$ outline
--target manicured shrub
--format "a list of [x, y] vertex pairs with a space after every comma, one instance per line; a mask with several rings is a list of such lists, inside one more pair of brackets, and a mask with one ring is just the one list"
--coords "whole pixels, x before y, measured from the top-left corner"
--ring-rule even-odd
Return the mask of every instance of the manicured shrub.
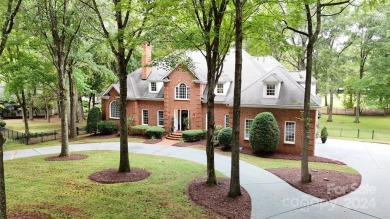
[[0, 119], [0, 127], [5, 127], [6, 126], [6, 122], [4, 120]]
[[116, 123], [113, 121], [101, 121], [99, 122], [98, 123], [98, 129], [100, 134], [105, 135], [109, 135], [115, 133], [115, 132], [117, 128]]
[[327, 138], [328, 136], [327, 128], [325, 127], [323, 127], [321, 131], [321, 138]]
[[165, 130], [163, 128], [155, 126], [150, 126], [150, 127], [146, 129], [145, 134], [148, 138], [152, 139], [153, 138], [162, 138], [163, 134]]
[[280, 131], [275, 118], [272, 113], [268, 112], [264, 112], [257, 115], [254, 119], [251, 126], [250, 131], [250, 135], [249, 139], [252, 148], [255, 153], [270, 153], [275, 152], [279, 143], [280, 135]]
[[132, 126], [131, 129], [131, 134], [136, 135], [145, 135], [146, 130], [150, 127], [147, 125], [135, 125], [137, 126]]
[[228, 127], [223, 129], [219, 132], [218, 137], [218, 141], [220, 145], [224, 145], [225, 147], [229, 147], [231, 146], [232, 138], [232, 128]]
[[206, 130], [187, 130], [182, 132], [182, 137], [185, 142], [189, 142], [198, 141], [204, 139], [206, 134]]
[[89, 111], [87, 119], [87, 133], [92, 133], [96, 134], [98, 130], [98, 122], [101, 121], [102, 117], [102, 116], [100, 108], [96, 107], [94, 107]]

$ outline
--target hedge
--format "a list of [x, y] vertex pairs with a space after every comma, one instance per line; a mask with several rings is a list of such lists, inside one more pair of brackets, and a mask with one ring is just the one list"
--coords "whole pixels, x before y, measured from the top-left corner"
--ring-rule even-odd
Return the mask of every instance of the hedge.
[[0, 119], [0, 127], [2, 127], [6, 126], [6, 122], [4, 120]]
[[219, 144], [224, 146], [226, 147], [230, 147], [232, 142], [232, 128], [228, 127], [223, 129], [219, 132], [218, 136], [218, 140]]
[[102, 116], [100, 108], [96, 107], [94, 107], [89, 111], [87, 119], [87, 133], [92, 133], [96, 134], [98, 129], [98, 122], [100, 122], [102, 118]]
[[250, 134], [249, 138], [250, 142], [252, 148], [255, 153], [270, 153], [275, 152], [279, 143], [280, 135], [280, 131], [277, 123], [275, 118], [272, 113], [268, 112], [264, 112], [258, 114], [254, 119], [250, 128]]
[[162, 138], [163, 134], [165, 130], [163, 128], [155, 126], [150, 126], [150, 127], [146, 129], [145, 134], [148, 138], [152, 139], [153, 138]]
[[188, 142], [198, 141], [204, 139], [206, 135], [206, 130], [202, 129], [203, 130], [187, 130], [182, 132], [182, 135], [183, 141]]
[[97, 127], [98, 125], [98, 129], [100, 133], [100, 134], [105, 135], [109, 135], [115, 133], [116, 129], [117, 129], [116, 124], [114, 121], [100, 121], [99, 123], [98, 121]]
[[135, 125], [137, 126], [132, 126], [131, 129], [131, 134], [134, 135], [145, 135], [146, 130], [151, 126], [145, 125]]

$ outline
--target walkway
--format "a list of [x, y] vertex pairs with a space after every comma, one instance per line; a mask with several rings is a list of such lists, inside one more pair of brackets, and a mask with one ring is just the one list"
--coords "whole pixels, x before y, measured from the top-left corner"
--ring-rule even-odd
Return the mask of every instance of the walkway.
[[[241, 184], [250, 194], [252, 201], [252, 218], [329, 218], [376, 218], [372, 215], [382, 218], [389, 217], [390, 214], [388, 201], [385, 196], [389, 197], [387, 186], [389, 182], [389, 176], [377, 175], [370, 173], [367, 178], [364, 174], [362, 185], [368, 184], [376, 186], [378, 184], [370, 184], [380, 180], [366, 181], [371, 177], [383, 177], [383, 187], [377, 186], [378, 191], [374, 194], [364, 196], [364, 198], [374, 198], [377, 203], [377, 207], [370, 209], [362, 208], [364, 204], [362, 200], [357, 200], [360, 204], [355, 206], [355, 192], [331, 202], [325, 202], [322, 200], [304, 193], [300, 192], [269, 172], [242, 161], [240, 163]], [[177, 158], [188, 160], [206, 165], [205, 151], [189, 148], [137, 143], [129, 143], [129, 152]], [[60, 150], [59, 146], [52, 147], [40, 148], [4, 152], [4, 160], [48, 154], [58, 154]], [[119, 151], [119, 142], [114, 143], [102, 143], [71, 145], [69, 151], [104, 150], [115, 150]], [[228, 177], [230, 176], [230, 157], [215, 154], [216, 169]], [[318, 151], [321, 155], [330, 157], [335, 156], [332, 152], [337, 152], [338, 148], [342, 146], [337, 142], [333, 145], [331, 139], [324, 145], [317, 144]], [[340, 160], [344, 161], [359, 170], [350, 159], [344, 159], [341, 156]], [[347, 154], [353, 155], [357, 153], [343, 151], [340, 156]], [[385, 154], [382, 153], [381, 159], [385, 159]], [[385, 169], [388, 175], [389, 166]], [[348, 204], [348, 197], [352, 202]], [[363, 169], [362, 174], [366, 173]]]

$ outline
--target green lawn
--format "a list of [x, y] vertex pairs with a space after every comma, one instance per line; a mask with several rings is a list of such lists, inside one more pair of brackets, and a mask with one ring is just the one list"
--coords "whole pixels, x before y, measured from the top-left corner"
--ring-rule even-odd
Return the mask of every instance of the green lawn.
[[[258, 157], [251, 155], [240, 153], [240, 160], [247, 162], [263, 169], [278, 168], [301, 168], [301, 160], [289, 160], [275, 159]], [[341, 165], [326, 163], [313, 162], [309, 162], [309, 169], [317, 169], [332, 170], [342, 172], [358, 174], [356, 170], [346, 165]], [[231, 157], [231, 152], [226, 152], [219, 150], [215, 150], [215, 153]], [[202, 145], [195, 145], [190, 147], [204, 150], [206, 146]]]
[[[353, 123], [355, 116], [341, 115], [333, 115], [333, 122], [327, 122], [328, 116], [329, 115], [323, 114], [319, 122], [320, 129], [325, 126], [327, 127], [329, 134], [329, 138], [353, 139], [356, 140], [369, 141], [386, 143], [390, 143], [390, 117], [372, 116], [360, 116], [360, 123]], [[373, 129], [374, 131], [374, 139], [372, 139]], [[358, 134], [360, 135], [358, 139]], [[359, 128], [359, 134], [358, 132]]]
[[89, 180], [88, 176], [97, 171], [110, 168], [116, 168], [118, 164], [118, 152], [91, 151], [82, 153], [91, 156], [85, 160], [75, 161], [52, 162], [44, 161], [43, 156], [5, 161], [5, 165], [8, 215], [21, 214], [42, 214], [52, 218], [215, 218], [217, 215], [211, 215], [202, 208], [197, 206], [186, 198], [186, 188], [189, 182], [196, 178], [205, 176], [205, 166], [191, 162], [177, 159], [147, 155], [130, 154], [130, 158], [132, 167], [141, 167], [152, 173], [146, 180], [131, 183], [109, 184], [99, 184]]
[[[29, 128], [31, 133], [40, 132], [44, 132], [56, 130], [60, 130], [61, 128], [60, 121], [57, 119], [53, 119], [49, 124], [46, 120], [42, 119], [35, 119], [31, 121], [28, 121], [29, 125]], [[7, 123], [5, 127], [5, 128], [16, 131], [23, 132], [24, 134], [24, 124], [22, 120], [20, 119], [6, 119], [8, 120], [3, 120]], [[75, 124], [79, 127], [85, 126], [86, 125], [86, 121], [84, 121], [80, 123]]]

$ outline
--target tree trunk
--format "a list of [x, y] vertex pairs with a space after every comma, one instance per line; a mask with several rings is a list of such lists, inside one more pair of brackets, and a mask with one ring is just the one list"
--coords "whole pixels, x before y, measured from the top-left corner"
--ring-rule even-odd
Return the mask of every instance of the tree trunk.
[[89, 112], [91, 108], [92, 94], [92, 93], [89, 94], [88, 106], [88, 110]]
[[0, 131], [0, 198], [0, 217], [1, 219], [5, 219], [7, 218], [6, 207], [6, 200], [5, 181], [4, 170], [3, 151], [3, 145], [5, 141], [5, 140], [2, 133]]
[[80, 121], [84, 121], [84, 112], [82, 98], [81, 96], [78, 97], [79, 107], [79, 116], [78, 120]]
[[77, 107], [76, 100], [76, 92], [74, 84], [74, 77], [72, 69], [69, 67], [68, 73], [69, 83], [69, 92], [70, 112], [69, 131], [69, 138], [73, 139], [77, 137], [76, 122], [76, 111], [77, 113], [76, 105]]
[[330, 92], [329, 94], [330, 98], [330, 102], [328, 116], [327, 122], [333, 122], [332, 115], [333, 117], [333, 101], [334, 91], [332, 86], [329, 91]]
[[46, 114], [47, 118], [46, 118], [48, 123], [50, 123], [50, 108], [48, 103], [45, 104], [46, 110]]
[[210, 185], [215, 185], [219, 184], [217, 182], [215, 170], [214, 153], [214, 149], [213, 140], [215, 128], [214, 115], [214, 96], [215, 98], [214, 89], [211, 87], [215, 86], [215, 82], [211, 79], [211, 84], [209, 80], [209, 88], [207, 96], [207, 101], [208, 99], [207, 106], [207, 142], [206, 146], [207, 166], [207, 184]]
[[59, 93], [60, 108], [61, 124], [61, 152], [59, 156], [61, 157], [65, 156], [69, 156], [68, 136], [69, 132], [68, 127], [68, 122], [66, 113], [67, 111], [67, 92], [65, 79], [66, 71], [65, 64], [63, 58], [64, 57], [58, 57], [58, 60], [57, 60], [59, 68], [57, 69], [58, 73]]
[[358, 92], [357, 94], [356, 103], [355, 114], [355, 118], [354, 123], [360, 123], [360, 106], [361, 92]]
[[118, 57], [119, 68], [119, 72], [120, 94], [120, 100], [121, 104], [120, 111], [120, 157], [119, 172], [130, 172], [130, 166], [128, 154], [128, 146], [127, 123], [127, 109], [126, 111], [127, 103], [127, 77], [126, 64], [124, 58], [124, 54], [123, 57]]
[[325, 96], [325, 106], [328, 106], [327, 95], [326, 93]]
[[28, 119], [27, 112], [26, 99], [24, 94], [24, 90], [22, 90], [21, 93], [21, 98], [17, 92], [15, 95], [16, 97], [18, 102], [22, 109], [22, 117], [24, 125], [25, 130], [25, 134], [28, 134], [29, 132]]
[[33, 120], [33, 114], [34, 110], [33, 108], [34, 102], [33, 104], [33, 99], [32, 95], [30, 91], [28, 91], [28, 95], [30, 99], [29, 100], [29, 115], [28, 113], [29, 118], [27, 119], [32, 120]]
[[303, 145], [302, 149], [301, 168], [301, 180], [304, 184], [305, 183], [311, 182], [311, 174], [309, 173], [308, 156], [308, 152], [310, 136], [310, 97], [312, 69], [312, 56], [314, 49], [314, 43], [310, 38], [307, 47], [307, 56], [306, 75], [305, 88], [304, 103], [303, 122], [303, 126], [304, 130], [303, 135]]
[[231, 167], [231, 174], [230, 187], [229, 191], [228, 196], [234, 198], [242, 195], [240, 188], [240, 182], [239, 159], [239, 155], [240, 117], [241, 88], [242, 62], [242, 13], [242, 5], [241, 0], [235, 0], [236, 14], [236, 20], [235, 24], [236, 28], [236, 35], [235, 68], [234, 93], [233, 116], [232, 144]]

